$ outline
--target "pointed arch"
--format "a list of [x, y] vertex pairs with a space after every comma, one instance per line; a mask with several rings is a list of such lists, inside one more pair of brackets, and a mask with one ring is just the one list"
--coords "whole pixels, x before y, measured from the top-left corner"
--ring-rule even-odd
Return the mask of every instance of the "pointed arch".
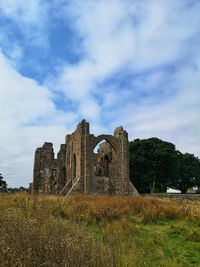
[[97, 145], [104, 140], [110, 144], [114, 151], [115, 153], [117, 150], [118, 140], [114, 137], [111, 135], [100, 135], [98, 136], [93, 139], [93, 143], [92, 147], [93, 151]]
[[94, 172], [95, 176], [105, 177], [109, 177], [109, 172], [110, 164], [112, 161], [112, 157], [114, 152], [114, 148], [105, 138], [99, 142], [96, 146], [93, 151], [94, 155]]

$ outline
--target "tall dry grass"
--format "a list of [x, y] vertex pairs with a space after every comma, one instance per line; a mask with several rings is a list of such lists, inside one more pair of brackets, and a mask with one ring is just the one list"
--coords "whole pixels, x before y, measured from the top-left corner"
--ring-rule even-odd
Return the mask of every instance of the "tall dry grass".
[[50, 216], [55, 218], [70, 219], [78, 222], [81, 221], [93, 222], [98, 223], [104, 221], [114, 221], [129, 216], [140, 216], [145, 221], [152, 221], [161, 219], [182, 219], [195, 220], [200, 219], [200, 210], [199, 206], [200, 202], [177, 199], [162, 199], [154, 197], [142, 197], [138, 196], [122, 197], [96, 196], [87, 196], [83, 195], [71, 196], [67, 198], [63, 197], [49, 196], [35, 196], [19, 194], [9, 196], [0, 196], [0, 212], [11, 211], [18, 211], [23, 214], [27, 218], [46, 219]]
[[[195, 220], [200, 219], [200, 210], [199, 206], [190, 201], [183, 200], [161, 199], [153, 197], [141, 197], [137, 196], [129, 197], [110, 197], [106, 196], [102, 197], [86, 196], [80, 196], [74, 196], [67, 199], [64, 205], [62, 205], [62, 210], [63, 216], [69, 217], [77, 221], [85, 220], [97, 223], [104, 221], [114, 221], [129, 216], [138, 216], [142, 218], [143, 222], [155, 221], [156, 220], [176, 219], [180, 219]], [[62, 198], [61, 202], [64, 200]]]
[[85, 231], [83, 227], [74, 223], [66, 223], [65, 221], [56, 219], [51, 217], [47, 220], [41, 221], [37, 219], [27, 219], [23, 213], [11, 211], [0, 215], [0, 265], [1, 267], [11, 266], [15, 267], [22, 266], [26, 267], [33, 266], [80, 266], [117, 266], [117, 255], [115, 251], [114, 255], [112, 249], [101, 244], [95, 236]]

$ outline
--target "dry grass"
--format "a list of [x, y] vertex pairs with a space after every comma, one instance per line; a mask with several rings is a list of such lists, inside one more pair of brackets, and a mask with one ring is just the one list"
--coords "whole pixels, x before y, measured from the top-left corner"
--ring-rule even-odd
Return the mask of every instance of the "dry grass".
[[[0, 266], [4, 267], [13, 266], [23, 266], [27, 267], [32, 266], [68, 266], [72, 267], [85, 266], [152, 266], [152, 261], [155, 266], [182, 266], [172, 256], [168, 261], [169, 265], [167, 265], [164, 243], [165, 234], [163, 231], [151, 233], [149, 230], [150, 225], [156, 225], [159, 221], [168, 222], [175, 222], [186, 221], [186, 233], [184, 237], [184, 242], [194, 242], [198, 243], [200, 235], [198, 229], [191, 229], [188, 225], [192, 224], [200, 219], [200, 209], [196, 202], [180, 200], [161, 199], [150, 197], [112, 197], [74, 196], [66, 198], [59, 198], [51, 196], [34, 196], [19, 194], [9, 196], [0, 196], [0, 256], [1, 254]], [[169, 233], [173, 234], [175, 231], [169, 228]]]
[[162, 219], [182, 219], [195, 220], [200, 219], [200, 210], [196, 203], [190, 201], [182, 200], [162, 199], [151, 197], [109, 197], [77, 196], [73, 196], [66, 200], [61, 199], [63, 216], [72, 218], [76, 221], [84, 220], [93, 222], [98, 223], [104, 221], [114, 221], [129, 216], [133, 216], [137, 215], [141, 217], [144, 222], [155, 221]]
[[1, 259], [0, 266], [79, 266], [115, 266], [115, 259], [117, 256], [113, 254], [109, 247], [106, 247], [101, 244], [93, 234], [87, 232], [82, 226], [72, 223], [50, 217], [48, 220], [28, 219], [22, 213], [11, 211], [0, 215], [0, 234], [1, 238], [0, 243], [0, 251]]

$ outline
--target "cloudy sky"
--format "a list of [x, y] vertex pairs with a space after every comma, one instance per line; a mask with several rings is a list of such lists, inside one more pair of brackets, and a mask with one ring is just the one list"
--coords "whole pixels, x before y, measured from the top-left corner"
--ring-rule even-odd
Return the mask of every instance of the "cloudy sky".
[[173, 142], [180, 151], [188, 152], [200, 157], [200, 0], [61, 0], [0, 0], [0, 149], [1, 153], [0, 162], [0, 171], [4, 176], [9, 186], [27, 186], [32, 178], [32, 172], [34, 152], [37, 147], [42, 145], [44, 141], [50, 141], [54, 143], [56, 152], [66, 133], [70, 133], [78, 122], [84, 118], [91, 122], [91, 129], [95, 134], [106, 133], [112, 133], [116, 126], [123, 125], [129, 133], [129, 139], [157, 137], [167, 141]]

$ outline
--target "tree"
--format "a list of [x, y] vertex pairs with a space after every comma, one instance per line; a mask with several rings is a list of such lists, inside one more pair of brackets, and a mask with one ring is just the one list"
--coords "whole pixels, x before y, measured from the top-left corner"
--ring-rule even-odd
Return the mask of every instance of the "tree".
[[175, 148], [174, 144], [164, 141], [154, 137], [155, 138], [143, 139], [137, 139], [131, 142], [130, 143], [130, 176], [133, 183], [137, 189], [141, 193], [166, 192], [167, 187], [169, 178], [176, 176], [178, 171], [178, 153]]
[[186, 153], [185, 154], [179, 153], [179, 159], [180, 167], [178, 175], [175, 179], [171, 179], [169, 182], [169, 186], [175, 189], [177, 189], [181, 191], [181, 193], [187, 193], [188, 188], [195, 186], [200, 187], [200, 160], [192, 154]]
[[0, 174], [0, 190], [2, 191], [6, 191], [7, 189], [7, 183], [5, 182], [3, 177], [1, 173]]

